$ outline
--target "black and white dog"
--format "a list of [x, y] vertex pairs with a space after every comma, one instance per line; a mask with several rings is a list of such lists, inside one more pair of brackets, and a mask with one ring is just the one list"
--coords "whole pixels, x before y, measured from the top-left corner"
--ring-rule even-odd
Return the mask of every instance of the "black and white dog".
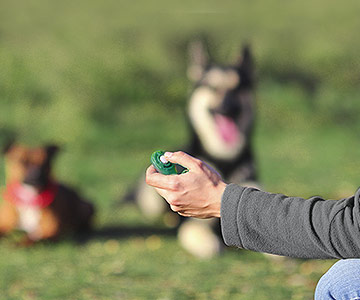
[[[190, 63], [188, 67], [188, 76], [194, 83], [194, 88], [189, 98], [187, 110], [192, 137], [189, 145], [182, 150], [209, 163], [222, 175], [225, 181], [246, 185], [256, 185], [256, 170], [252, 148], [252, 135], [255, 111], [254, 90], [254, 66], [252, 56], [249, 47], [244, 47], [240, 59], [234, 64], [230, 66], [223, 66], [209, 63], [208, 56], [202, 43], [195, 42], [190, 45], [189, 50]], [[204, 258], [211, 257], [219, 253], [223, 245], [219, 230], [218, 220], [198, 220], [190, 218], [182, 218], [179, 227], [178, 236], [183, 247], [196, 256]], [[145, 215], [151, 219], [163, 214], [168, 216], [168, 207], [165, 201], [157, 194], [153, 188], [147, 186], [143, 183], [136, 192], [136, 201]]]
[[257, 180], [252, 146], [252, 134], [255, 112], [254, 89], [254, 78], [253, 61], [249, 47], [243, 47], [242, 55], [238, 62], [230, 66], [209, 65], [206, 53], [201, 43], [197, 42], [190, 46], [190, 64], [187, 76], [195, 82], [195, 87], [189, 99], [188, 109], [189, 121], [192, 133], [192, 139], [187, 151], [191, 155], [202, 158], [216, 168], [227, 181], [238, 183]]

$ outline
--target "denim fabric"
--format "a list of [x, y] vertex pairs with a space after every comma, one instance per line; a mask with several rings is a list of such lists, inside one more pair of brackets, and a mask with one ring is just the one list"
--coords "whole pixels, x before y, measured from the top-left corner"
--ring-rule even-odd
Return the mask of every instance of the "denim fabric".
[[322, 277], [319, 282], [316, 288], [315, 295], [315, 300], [360, 300], [360, 259], [345, 259], [339, 261], [332, 266]]

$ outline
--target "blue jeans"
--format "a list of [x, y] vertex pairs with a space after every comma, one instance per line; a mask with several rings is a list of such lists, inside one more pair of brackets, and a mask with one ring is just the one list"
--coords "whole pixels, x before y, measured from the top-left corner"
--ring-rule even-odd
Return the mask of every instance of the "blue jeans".
[[344, 260], [341, 260], [334, 264], [322, 277], [318, 283], [315, 293], [315, 300], [332, 300], [336, 299], [347, 300], [360, 300], [360, 259], [348, 259]]

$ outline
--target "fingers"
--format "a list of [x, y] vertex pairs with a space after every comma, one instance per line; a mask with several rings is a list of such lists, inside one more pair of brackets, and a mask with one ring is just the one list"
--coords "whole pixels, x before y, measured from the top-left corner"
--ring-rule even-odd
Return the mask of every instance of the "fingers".
[[189, 155], [184, 152], [180, 151], [176, 152], [165, 152], [165, 155], [164, 155], [170, 162], [179, 164], [189, 169], [189, 170], [197, 168], [201, 162], [200, 160], [193, 157]]
[[154, 166], [152, 165], [151, 165], [147, 168], [146, 172], [146, 176], [156, 173], [158, 173]]
[[203, 219], [207, 217], [202, 214], [194, 212], [191, 209], [185, 208], [179, 206], [171, 205], [170, 203], [170, 206], [171, 210], [181, 216], [186, 217], [195, 217]]
[[175, 205], [176, 201], [177, 200], [172, 200], [170, 196], [169, 198], [169, 194], [168, 191], [162, 189], [156, 188], [156, 190], [159, 194], [162, 197], [167, 201], [172, 211], [179, 214], [180, 215], [185, 217], [189, 216], [189, 215], [185, 213], [185, 207], [177, 205]]
[[159, 188], [163, 188], [165, 185], [164, 179], [165, 181], [164, 175], [161, 174], [157, 172], [153, 165], [151, 165], [147, 168], [146, 173], [146, 177], [145, 179], [147, 184], [151, 186]]
[[146, 183], [151, 186], [162, 189], [166, 190], [173, 191], [177, 189], [179, 185], [177, 175], [164, 175], [160, 173], [157, 172], [155, 168], [154, 168], [151, 164], [146, 171]]

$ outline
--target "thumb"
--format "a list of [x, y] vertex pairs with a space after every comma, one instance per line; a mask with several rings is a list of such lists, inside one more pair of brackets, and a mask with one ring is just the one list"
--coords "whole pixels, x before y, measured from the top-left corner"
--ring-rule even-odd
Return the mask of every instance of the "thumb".
[[180, 151], [176, 151], [178, 152], [165, 152], [164, 157], [170, 161], [170, 162], [178, 164], [189, 169], [190, 170], [195, 168], [198, 167], [201, 162], [200, 160], [189, 155], [184, 152]]

